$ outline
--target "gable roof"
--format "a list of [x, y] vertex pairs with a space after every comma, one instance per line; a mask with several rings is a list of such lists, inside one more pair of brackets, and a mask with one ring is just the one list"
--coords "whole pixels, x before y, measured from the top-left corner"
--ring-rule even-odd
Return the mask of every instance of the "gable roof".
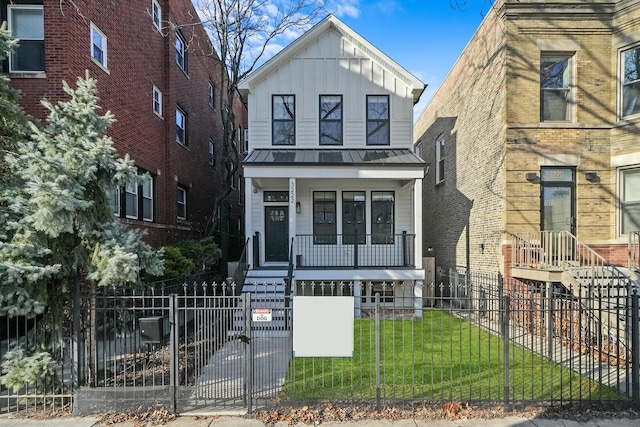
[[411, 88], [414, 104], [417, 103], [426, 86], [423, 82], [398, 64], [336, 17], [330, 14], [271, 58], [238, 83], [238, 88], [244, 99], [252, 86], [261, 80], [304, 49], [311, 43], [319, 38], [322, 34], [332, 30], [337, 32], [355, 46]]

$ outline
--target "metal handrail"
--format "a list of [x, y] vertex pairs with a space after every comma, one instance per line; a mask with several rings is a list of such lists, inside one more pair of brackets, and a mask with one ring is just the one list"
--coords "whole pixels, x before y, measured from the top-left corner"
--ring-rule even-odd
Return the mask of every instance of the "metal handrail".
[[628, 233], [628, 268], [633, 270], [640, 271], [640, 231], [633, 231]]

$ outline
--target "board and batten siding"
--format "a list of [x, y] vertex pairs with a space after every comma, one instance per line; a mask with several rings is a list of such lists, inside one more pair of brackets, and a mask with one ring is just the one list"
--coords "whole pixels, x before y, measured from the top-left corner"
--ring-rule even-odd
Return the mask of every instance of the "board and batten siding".
[[391, 148], [411, 148], [413, 140], [413, 99], [410, 87], [393, 73], [342, 38], [335, 32], [329, 32], [293, 56], [252, 88], [249, 97], [249, 127], [251, 131], [251, 148], [271, 148], [271, 111], [272, 95], [277, 94], [295, 95], [296, 135], [296, 148], [319, 148], [319, 95], [343, 95], [343, 148], [366, 148], [366, 95], [390, 95]]

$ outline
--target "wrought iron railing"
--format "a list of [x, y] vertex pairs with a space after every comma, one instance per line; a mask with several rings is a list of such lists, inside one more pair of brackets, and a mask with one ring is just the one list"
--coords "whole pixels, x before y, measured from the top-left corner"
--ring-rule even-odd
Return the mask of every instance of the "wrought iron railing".
[[358, 268], [364, 267], [369, 268], [409, 267], [415, 267], [415, 252], [414, 248], [415, 234], [408, 234], [404, 232], [400, 234], [368, 234], [360, 235], [356, 234], [346, 235], [342, 234], [322, 235], [297, 235], [295, 240], [296, 268], [301, 269], [319, 267]]
[[640, 231], [634, 231], [628, 233], [628, 267], [636, 271], [640, 271]]

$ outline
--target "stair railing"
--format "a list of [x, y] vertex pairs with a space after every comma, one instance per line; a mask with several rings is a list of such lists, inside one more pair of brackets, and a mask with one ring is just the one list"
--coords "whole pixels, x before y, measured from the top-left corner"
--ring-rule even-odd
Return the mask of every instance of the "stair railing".
[[628, 233], [628, 268], [640, 272], [640, 231], [633, 231]]

